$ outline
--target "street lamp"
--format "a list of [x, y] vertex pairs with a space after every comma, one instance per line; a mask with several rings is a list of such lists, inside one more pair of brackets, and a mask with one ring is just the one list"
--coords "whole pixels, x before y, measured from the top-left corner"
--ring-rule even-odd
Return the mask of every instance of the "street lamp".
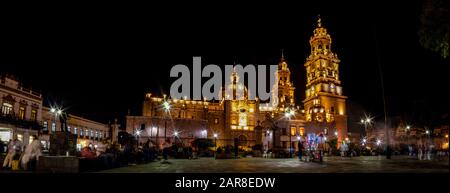
[[[290, 129], [288, 134], [289, 140], [289, 156], [292, 157], [292, 132]], [[284, 115], [286, 119], [287, 117], [288, 121], [291, 117], [295, 115], [295, 111], [294, 109], [290, 109], [286, 111]]]
[[361, 119], [361, 124], [364, 124], [365, 128], [364, 126], [364, 135], [367, 135], [367, 128], [369, 124], [370, 126], [372, 122], [372, 118], [367, 116], [366, 117]]
[[216, 143], [218, 135], [219, 134], [215, 133], [213, 134], [214, 140], [214, 147], [215, 147], [214, 151], [215, 149], [214, 153], [214, 157], [216, 158], [217, 150], [217, 143]]
[[141, 131], [138, 129], [136, 129], [135, 134], [137, 138], [137, 147], [139, 147], [139, 143]]
[[[54, 118], [55, 132], [56, 130], [56, 126], [57, 118], [64, 112], [60, 109], [57, 109], [52, 107], [50, 110], [51, 113], [54, 114]], [[61, 131], [63, 131], [63, 126], [62, 128], [63, 123], [61, 121]]]
[[381, 142], [380, 138], [379, 140], [378, 138], [376, 142], [377, 146], [380, 146], [382, 142]]
[[[170, 111], [171, 107], [169, 102], [168, 101], [164, 101], [163, 106], [163, 110], [164, 108], [165, 112], [170, 114]], [[164, 118], [165, 125], [164, 130], [164, 140], [168, 139], [167, 138], [167, 118]]]

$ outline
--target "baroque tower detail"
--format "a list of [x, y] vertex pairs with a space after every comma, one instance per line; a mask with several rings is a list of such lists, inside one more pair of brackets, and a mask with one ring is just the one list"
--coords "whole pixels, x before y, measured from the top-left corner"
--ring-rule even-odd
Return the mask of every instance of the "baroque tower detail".
[[343, 95], [339, 73], [339, 65], [340, 61], [337, 55], [332, 52], [331, 49], [332, 40], [326, 29], [322, 25], [320, 17], [319, 17], [316, 28], [313, 32], [313, 35], [310, 39], [311, 52], [304, 65], [306, 69], [306, 76], [307, 80], [306, 89], [306, 97], [304, 103], [305, 118], [308, 126], [318, 131], [316, 132], [322, 132], [326, 135], [337, 135], [338, 142], [341, 142], [347, 135], [347, 125], [346, 102], [347, 97]]

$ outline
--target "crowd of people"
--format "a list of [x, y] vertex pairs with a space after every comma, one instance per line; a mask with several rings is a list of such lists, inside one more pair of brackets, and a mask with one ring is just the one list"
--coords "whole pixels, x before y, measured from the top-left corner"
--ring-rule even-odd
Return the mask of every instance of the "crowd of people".
[[449, 156], [449, 154], [448, 150], [438, 149], [436, 148], [432, 145], [425, 145], [421, 144], [417, 146], [408, 145], [408, 155], [412, 157], [416, 157], [419, 160], [441, 160]]
[[[8, 170], [17, 170], [21, 169], [26, 170], [35, 170], [37, 162], [42, 154], [42, 150], [41, 143], [37, 140], [37, 136], [33, 135], [32, 138], [33, 139], [31, 143], [25, 146], [24, 146], [22, 142], [15, 137], [12, 141], [11, 139], [6, 146], [6, 151], [6, 155], [3, 162], [3, 169]], [[5, 148], [0, 148], [3, 151]], [[5, 146], [3, 143], [1, 146]]]

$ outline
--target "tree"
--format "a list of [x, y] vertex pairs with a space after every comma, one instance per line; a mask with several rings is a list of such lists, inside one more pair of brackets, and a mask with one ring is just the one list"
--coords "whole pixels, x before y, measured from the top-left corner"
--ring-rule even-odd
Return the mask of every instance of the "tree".
[[420, 43], [424, 48], [429, 49], [439, 54], [444, 58], [447, 58], [449, 54], [449, 41], [448, 6], [448, 0], [425, 0], [420, 18], [419, 39]]

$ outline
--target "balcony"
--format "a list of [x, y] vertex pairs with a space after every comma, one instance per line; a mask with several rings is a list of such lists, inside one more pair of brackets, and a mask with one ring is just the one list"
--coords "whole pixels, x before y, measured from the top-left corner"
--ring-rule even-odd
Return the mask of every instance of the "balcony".
[[40, 125], [39, 122], [33, 120], [21, 119], [13, 115], [7, 114], [1, 114], [0, 117], [0, 123], [2, 123], [14, 125], [21, 128], [25, 128], [34, 130], [38, 130], [42, 129], [41, 123]]

